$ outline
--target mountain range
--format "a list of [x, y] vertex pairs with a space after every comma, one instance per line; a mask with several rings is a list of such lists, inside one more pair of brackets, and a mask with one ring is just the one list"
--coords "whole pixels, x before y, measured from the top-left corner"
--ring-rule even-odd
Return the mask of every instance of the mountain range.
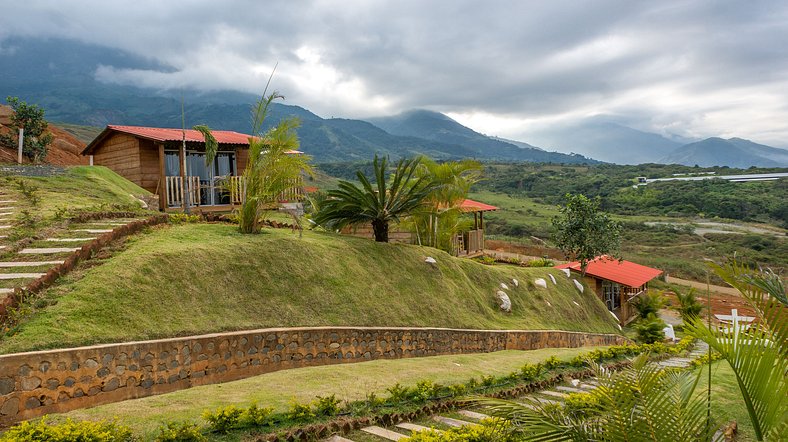
[[[627, 164], [651, 162], [673, 162], [691, 165], [788, 166], [788, 151], [769, 147], [736, 138], [725, 140], [714, 138], [685, 145], [678, 141], [655, 134], [636, 130], [614, 122], [593, 119], [527, 134], [529, 143], [487, 136], [462, 125], [442, 113], [416, 109], [392, 116], [365, 119], [323, 118], [301, 107], [276, 103], [268, 122], [271, 126], [287, 116], [298, 116], [302, 123], [298, 131], [302, 149], [318, 162], [368, 160], [376, 154], [398, 157], [425, 154], [437, 159], [473, 158], [487, 160], [593, 164], [600, 161]], [[181, 96], [184, 100], [186, 125], [205, 124], [213, 128], [248, 133], [250, 126], [250, 104], [257, 100], [256, 96], [235, 91], [159, 90], [99, 82], [96, 77], [98, 66], [169, 71], [171, 67], [115, 49], [59, 39], [14, 38], [3, 41], [0, 49], [0, 95], [15, 96], [44, 108], [50, 121], [100, 127], [110, 124], [181, 127]]]

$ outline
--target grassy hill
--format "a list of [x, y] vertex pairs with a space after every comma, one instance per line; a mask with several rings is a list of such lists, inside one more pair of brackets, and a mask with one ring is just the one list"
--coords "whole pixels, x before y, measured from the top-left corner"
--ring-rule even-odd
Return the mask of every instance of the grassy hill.
[[[56, 303], [37, 312], [23, 324], [17, 334], [0, 341], [0, 353], [100, 343], [155, 338], [262, 327], [347, 325], [366, 326], [421, 326], [496, 329], [555, 329], [617, 332], [617, 326], [600, 301], [589, 291], [581, 295], [560, 271], [509, 266], [487, 266], [465, 259], [455, 258], [431, 248], [376, 243], [369, 240], [307, 231], [302, 238], [288, 230], [267, 230], [261, 235], [240, 235], [234, 226], [218, 224], [190, 224], [158, 229], [133, 240], [127, 248], [102, 265], [82, 272], [82, 278], [72, 276], [43, 295]], [[508, 283], [513, 313], [500, 312], [494, 295], [502, 282]], [[554, 273], [559, 285], [548, 284], [548, 289], [535, 289], [533, 278], [547, 278], [547, 273]], [[436, 257], [438, 264], [434, 267], [424, 262], [426, 255]], [[512, 278], [520, 280], [519, 287], [513, 287]]]

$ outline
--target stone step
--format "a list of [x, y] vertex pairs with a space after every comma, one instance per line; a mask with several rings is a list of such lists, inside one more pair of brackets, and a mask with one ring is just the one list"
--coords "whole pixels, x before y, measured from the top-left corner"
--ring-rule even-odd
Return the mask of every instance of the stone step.
[[80, 248], [27, 248], [18, 252], [21, 254], [46, 254], [69, 253], [74, 252], [80, 250]]
[[54, 260], [52, 261], [44, 261], [22, 262], [0, 262], [0, 268], [5, 268], [28, 267], [34, 267], [48, 265], [56, 265], [61, 264], [65, 261], [59, 260]]
[[480, 421], [486, 419], [490, 418], [490, 416], [485, 414], [468, 410], [459, 410], [458, 413], [459, 414], [468, 418]]
[[88, 225], [99, 226], [123, 226], [129, 223], [121, 222], [90, 222], [92, 223], [87, 223]]
[[18, 202], [15, 200], [0, 200], [0, 204], [5, 204], [14, 203]]
[[415, 432], [429, 430], [433, 431], [437, 433], [442, 433], [442, 431], [440, 430], [424, 426], [411, 423], [403, 422], [404, 423], [399, 423], [394, 426], [398, 428]]
[[592, 385], [583, 383], [579, 385], [579, 388], [584, 389], [582, 390], [590, 391], [595, 389], [598, 388], [598, 385]]
[[467, 426], [474, 426], [479, 424], [471, 422], [461, 420], [442, 416], [436, 415], [431, 418], [434, 420], [448, 426], [457, 428]]
[[47, 238], [43, 241], [56, 242], [82, 242], [94, 240], [97, 238], [95, 237], [88, 237], [84, 238]]
[[0, 229], [8, 229], [12, 227], [11, 225], [0, 225]]
[[568, 395], [565, 393], [549, 390], [544, 390], [537, 392], [540, 394], [549, 396], [561, 399], [565, 399]]
[[376, 426], [371, 426], [360, 429], [361, 431], [389, 440], [394, 441], [398, 441], [402, 439], [407, 438], [408, 436], [389, 430]]
[[23, 279], [36, 279], [41, 277], [45, 275], [45, 273], [0, 273], [0, 280]]
[[555, 386], [556, 390], [557, 390], [569, 393], [584, 393], [587, 391], [580, 388], [571, 387], [567, 386]]
[[0, 295], [6, 295], [10, 294], [14, 292], [14, 289], [12, 288], [0, 288]]
[[2, 245], [0, 245], [0, 250], [6, 249], [7, 247], [8, 246]]
[[6, 239], [7, 237], [7, 235], [0, 235], [0, 239]]
[[107, 233], [112, 232], [112, 229], [75, 229], [71, 231], [78, 232], [97, 233]]

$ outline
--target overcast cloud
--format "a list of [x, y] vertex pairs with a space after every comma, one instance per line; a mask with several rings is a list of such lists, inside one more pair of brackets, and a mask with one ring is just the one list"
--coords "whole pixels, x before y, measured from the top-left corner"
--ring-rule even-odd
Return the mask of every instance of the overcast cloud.
[[528, 141], [528, 132], [596, 115], [608, 115], [638, 129], [690, 137], [737, 136], [780, 147], [788, 147], [788, 2], [780, 1], [490, 1], [234, 1], [35, 1], [13, 2], [9, 12], [0, 16], [0, 39], [11, 36], [64, 37], [122, 49], [160, 61], [174, 68], [167, 72], [131, 70], [102, 65], [95, 74], [102, 81], [162, 88], [194, 87], [207, 90], [235, 89], [258, 94], [275, 63], [279, 63], [273, 86], [287, 97], [286, 103], [303, 106], [323, 116], [362, 117], [390, 114], [413, 108], [425, 108], [443, 112], [480, 132]]

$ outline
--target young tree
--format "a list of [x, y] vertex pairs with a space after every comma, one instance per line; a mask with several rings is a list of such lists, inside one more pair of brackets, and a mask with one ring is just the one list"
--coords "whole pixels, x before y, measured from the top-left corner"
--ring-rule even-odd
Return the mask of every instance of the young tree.
[[584, 276], [588, 262], [600, 255], [617, 255], [620, 245], [621, 225], [599, 210], [600, 201], [598, 197], [590, 199], [581, 194], [565, 194], [566, 204], [559, 207], [560, 215], [553, 219], [554, 239], [559, 249], [569, 258], [578, 260], [581, 265], [581, 271]]
[[[23, 155], [29, 158], [34, 162], [42, 161], [46, 157], [49, 146], [53, 140], [52, 134], [47, 130], [48, 124], [44, 118], [44, 110], [36, 105], [29, 105], [18, 98], [9, 96], [5, 99], [14, 111], [11, 121], [15, 128], [24, 128]], [[17, 149], [18, 143], [18, 133], [14, 131], [9, 135], [0, 135], [0, 141], [7, 147]]]
[[376, 154], [373, 163], [375, 178], [374, 186], [367, 177], [359, 171], [357, 175], [361, 188], [348, 181], [340, 181], [337, 189], [329, 190], [326, 199], [319, 208], [313, 219], [315, 223], [330, 229], [340, 229], [346, 226], [371, 223], [376, 242], [388, 242], [389, 222], [398, 222], [425, 204], [426, 199], [435, 188], [427, 177], [415, 177], [416, 170], [420, 163], [420, 158], [400, 159], [390, 180], [387, 180], [387, 158], [379, 159]]

